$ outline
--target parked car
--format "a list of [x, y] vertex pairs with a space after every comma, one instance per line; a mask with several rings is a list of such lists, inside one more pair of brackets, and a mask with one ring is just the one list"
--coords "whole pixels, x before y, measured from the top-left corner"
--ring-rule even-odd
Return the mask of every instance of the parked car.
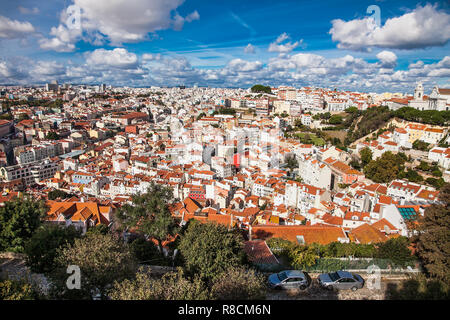
[[338, 271], [331, 273], [326, 273], [319, 275], [318, 280], [319, 285], [330, 290], [335, 289], [341, 290], [350, 289], [354, 291], [363, 287], [364, 285], [364, 280], [361, 276], [357, 274], [353, 274], [347, 271]]
[[304, 290], [310, 285], [312, 281], [310, 276], [305, 272], [297, 270], [286, 270], [281, 272], [270, 275], [268, 279], [269, 286], [274, 289], [299, 289]]

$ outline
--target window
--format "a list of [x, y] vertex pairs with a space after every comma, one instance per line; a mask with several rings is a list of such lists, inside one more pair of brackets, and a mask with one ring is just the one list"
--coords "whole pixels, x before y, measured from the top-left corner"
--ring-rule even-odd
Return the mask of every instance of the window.
[[280, 281], [283, 281], [289, 277], [287, 276], [286, 272], [280, 272], [282, 273], [278, 273], [277, 275]]
[[337, 272], [333, 272], [335, 273], [329, 273], [329, 277], [330, 277], [332, 281], [335, 281], [339, 279], [339, 274], [338, 276]]

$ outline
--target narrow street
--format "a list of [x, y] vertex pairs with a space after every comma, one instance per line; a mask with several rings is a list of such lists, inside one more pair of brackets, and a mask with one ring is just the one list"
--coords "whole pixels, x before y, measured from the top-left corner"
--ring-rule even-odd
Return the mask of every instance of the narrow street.
[[380, 289], [369, 289], [366, 283], [363, 288], [355, 291], [350, 290], [330, 291], [319, 286], [316, 279], [313, 278], [312, 284], [305, 290], [270, 290], [265, 298], [268, 300], [386, 300], [386, 293], [388, 286], [400, 287], [402, 281], [406, 279], [405, 277], [393, 276], [383, 276], [380, 283]]

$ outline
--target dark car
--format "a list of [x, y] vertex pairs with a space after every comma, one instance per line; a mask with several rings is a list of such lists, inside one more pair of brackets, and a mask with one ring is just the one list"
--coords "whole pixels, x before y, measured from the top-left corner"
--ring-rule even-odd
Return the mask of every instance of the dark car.
[[341, 290], [350, 289], [354, 291], [363, 287], [364, 285], [364, 279], [360, 275], [351, 273], [346, 271], [339, 271], [331, 273], [326, 273], [319, 275], [318, 280], [319, 285], [330, 290], [335, 289]]
[[287, 270], [271, 275], [268, 277], [269, 286], [274, 289], [299, 289], [303, 290], [307, 288], [311, 283], [311, 277], [305, 272], [297, 270]]

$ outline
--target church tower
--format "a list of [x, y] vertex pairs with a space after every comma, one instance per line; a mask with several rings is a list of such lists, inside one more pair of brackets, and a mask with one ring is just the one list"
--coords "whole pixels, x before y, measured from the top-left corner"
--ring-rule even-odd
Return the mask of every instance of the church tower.
[[419, 82], [415, 89], [414, 94], [414, 100], [423, 100], [423, 96], [424, 92], [423, 86], [421, 82]]

